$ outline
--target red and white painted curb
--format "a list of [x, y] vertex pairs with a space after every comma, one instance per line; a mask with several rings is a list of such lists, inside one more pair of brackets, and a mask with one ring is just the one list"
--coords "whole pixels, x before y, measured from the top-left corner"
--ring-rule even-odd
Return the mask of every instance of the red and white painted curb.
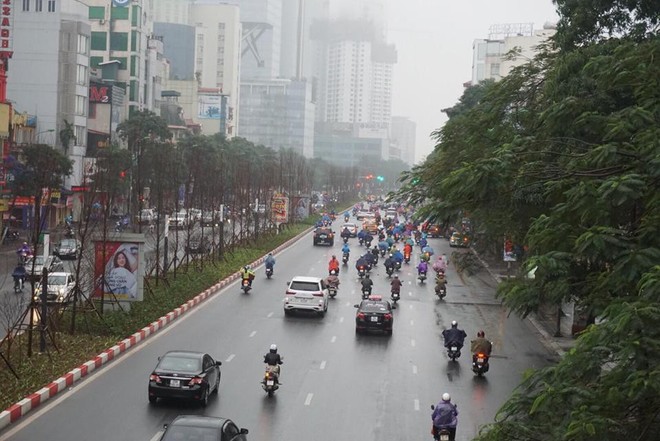
[[[182, 315], [234, 281], [240, 276], [238, 271], [207, 289], [192, 299], [120, 342], [116, 345], [104, 351], [91, 360], [74, 369], [32, 394], [11, 406], [0, 414], [0, 430], [15, 422], [49, 399], [71, 386], [76, 382], [138, 344], [165, 327]], [[273, 250], [273, 254], [280, 252], [292, 245], [310, 232], [314, 228], [310, 228]], [[257, 266], [264, 262], [265, 256], [255, 261], [250, 265]]]

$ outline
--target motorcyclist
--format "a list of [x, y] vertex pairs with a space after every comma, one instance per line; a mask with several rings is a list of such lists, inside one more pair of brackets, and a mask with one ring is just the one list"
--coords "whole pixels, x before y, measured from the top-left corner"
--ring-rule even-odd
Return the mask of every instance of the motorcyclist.
[[404, 256], [408, 256], [408, 260], [409, 259], [412, 253], [412, 249], [413, 249], [412, 245], [410, 243], [406, 242], [403, 248], [403, 252]]
[[367, 232], [364, 228], [358, 232], [357, 236], [359, 240], [360, 244], [361, 244], [365, 241], [365, 237], [369, 234]]
[[368, 274], [366, 274], [364, 278], [361, 280], [362, 290], [363, 292], [367, 291], [370, 296], [372, 289], [373, 285], [373, 281], [370, 278]]
[[344, 244], [341, 251], [342, 251], [342, 254], [350, 254], [350, 246], [349, 248], [348, 244]]
[[418, 276], [422, 274], [427, 274], [428, 272], [428, 265], [426, 261], [422, 260], [417, 266]]
[[481, 353], [490, 356], [492, 349], [492, 343], [485, 338], [485, 334], [483, 330], [479, 330], [477, 334], [477, 338], [471, 341], [471, 351], [473, 355], [473, 363], [475, 360], [477, 353]]
[[400, 250], [397, 249], [396, 248], [392, 254], [393, 258], [397, 264], [399, 264], [403, 263], [404, 257]]
[[434, 262], [432, 267], [434, 271], [438, 273], [442, 272], [443, 274], [446, 270], [447, 266], [443, 256], [439, 256], [437, 260]]
[[12, 276], [14, 280], [14, 286], [15, 290], [22, 290], [22, 286], [21, 282], [25, 283], [24, 282], [27, 276], [27, 272], [23, 264], [19, 264], [13, 269]]
[[424, 237], [424, 233], [422, 233], [422, 237], [418, 242], [421, 249], [425, 248], [428, 244], [428, 242], [426, 238]]
[[255, 276], [255, 273], [248, 264], [241, 269], [240, 274], [242, 280], [248, 280], [249, 285], [250, 287], [252, 286], [252, 282]]
[[369, 266], [373, 267], [376, 264], [377, 260], [371, 252], [366, 252], [362, 257], [368, 262]]
[[22, 254], [28, 255], [26, 256], [32, 255], [32, 252], [30, 247], [27, 242], [23, 242], [22, 246], [17, 250], [17, 254], [21, 255]]
[[391, 292], [392, 294], [397, 293], [395, 294], [400, 294], [402, 283], [398, 276], [399, 275], [394, 275], [394, 277], [390, 284], [391, 286]]
[[340, 235], [342, 238], [346, 238], [346, 239], [350, 238], [351, 234], [351, 233], [348, 227], [344, 227]]
[[387, 270], [391, 268], [392, 270], [394, 269], [396, 265], [396, 261], [394, 260], [393, 255], [390, 254], [386, 259], [384, 262], [384, 265], [386, 269]]
[[374, 256], [375, 262], [374, 264], [377, 264], [379, 259], [379, 250], [377, 246], [374, 246], [372, 250], [371, 249], [371, 254]]
[[390, 245], [384, 240], [381, 240], [378, 244], [378, 250], [381, 252], [385, 252], [389, 249]]
[[446, 288], [447, 282], [445, 277], [445, 273], [441, 271], [437, 273], [435, 280], [435, 292], [438, 293], [442, 291], [446, 292]]
[[283, 362], [283, 359], [277, 351], [277, 347], [274, 343], [270, 347], [269, 352], [264, 355], [264, 363], [266, 363], [267, 367], [271, 372], [275, 373], [275, 382], [279, 385], [280, 366]]
[[339, 274], [339, 270], [340, 264], [335, 255], [333, 255], [328, 265], [328, 271], [330, 274], [333, 270], [338, 274]]
[[451, 398], [449, 393], [444, 393], [441, 400], [435, 407], [431, 417], [433, 422], [432, 433], [435, 440], [439, 439], [439, 432], [444, 429], [448, 431], [450, 441], [454, 441], [456, 436], [457, 418], [458, 413], [457, 406], [451, 403]]
[[460, 350], [463, 346], [464, 340], [467, 336], [464, 330], [458, 328], [457, 322], [454, 320], [451, 324], [451, 328], [443, 330], [442, 334], [445, 342], [444, 345], [447, 349], [451, 346], [456, 346]]
[[365, 257], [366, 256], [360, 256], [356, 262], [356, 268], [359, 272], [360, 268], [361, 267], [363, 267], [366, 271], [367, 265], [368, 267], [368, 262]]
[[364, 242], [366, 247], [369, 248], [371, 245], [373, 238], [373, 237], [369, 232], [365, 230], [365, 234], [363, 237]]
[[337, 275], [334, 271], [331, 271], [330, 274], [325, 280], [326, 285], [336, 288], [338, 288], [340, 281]]
[[269, 253], [268, 254], [265, 260], [265, 265], [266, 269], [268, 269], [273, 270], [274, 264], [275, 266], [276, 261], [272, 253], [273, 252]]

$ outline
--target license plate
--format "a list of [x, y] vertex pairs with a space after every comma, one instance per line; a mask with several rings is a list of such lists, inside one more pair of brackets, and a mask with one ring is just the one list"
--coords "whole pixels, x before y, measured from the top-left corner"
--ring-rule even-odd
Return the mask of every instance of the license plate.
[[297, 302], [300, 303], [305, 303], [309, 300], [305, 298], [299, 298], [295, 300], [299, 301]]
[[479, 363], [483, 363], [484, 362], [484, 358], [477, 358], [477, 362]]
[[454, 351], [454, 352], [458, 350], [458, 348], [456, 347], [451, 347], [451, 350]]
[[180, 380], [170, 380], [170, 386], [173, 387], [180, 387]]
[[267, 386], [272, 386], [274, 385], [274, 381], [272, 380], [268, 380], [266, 383]]
[[378, 322], [378, 317], [374, 316], [373, 316], [371, 318], [370, 316], [370, 321], [373, 322]]
[[319, 237], [322, 239], [326, 239], [327, 236], [325, 235], [320, 235]]
[[449, 435], [443, 434], [441, 435], [440, 436], [440, 441], [449, 441]]

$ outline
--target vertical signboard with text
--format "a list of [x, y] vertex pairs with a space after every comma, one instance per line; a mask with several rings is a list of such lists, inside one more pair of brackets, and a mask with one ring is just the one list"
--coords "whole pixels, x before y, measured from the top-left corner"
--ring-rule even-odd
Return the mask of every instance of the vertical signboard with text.
[[0, 59], [6, 60], [12, 57], [13, 53], [13, 25], [14, 3], [18, 0], [2, 0], [0, 12]]
[[271, 201], [271, 213], [272, 221], [277, 224], [288, 223], [289, 217], [289, 199], [283, 194], [275, 193]]

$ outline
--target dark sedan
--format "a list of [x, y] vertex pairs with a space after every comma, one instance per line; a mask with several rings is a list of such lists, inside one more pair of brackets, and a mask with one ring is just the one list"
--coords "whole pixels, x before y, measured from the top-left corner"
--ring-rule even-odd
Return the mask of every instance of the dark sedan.
[[160, 357], [158, 363], [149, 378], [148, 397], [150, 403], [155, 403], [158, 398], [169, 398], [193, 400], [198, 401], [204, 408], [208, 403], [209, 396], [213, 393], [217, 393], [221, 377], [220, 366], [222, 362], [214, 360], [209, 354], [187, 351], [171, 351]]
[[225, 418], [191, 415], [180, 415], [170, 424], [165, 426], [166, 430], [160, 441], [204, 440], [221, 441], [247, 441], [248, 429], [238, 427], [232, 420]]
[[354, 305], [357, 309], [356, 318], [356, 333], [360, 333], [364, 331], [375, 330], [382, 331], [389, 335], [392, 335], [393, 321], [393, 317], [391, 304], [387, 301], [382, 300], [382, 297], [378, 295], [371, 295], [368, 299], [364, 300], [359, 304]]
[[68, 258], [76, 259], [80, 255], [81, 245], [79, 240], [70, 238], [65, 238], [56, 244], [53, 250], [53, 254], [57, 256], [61, 259]]

